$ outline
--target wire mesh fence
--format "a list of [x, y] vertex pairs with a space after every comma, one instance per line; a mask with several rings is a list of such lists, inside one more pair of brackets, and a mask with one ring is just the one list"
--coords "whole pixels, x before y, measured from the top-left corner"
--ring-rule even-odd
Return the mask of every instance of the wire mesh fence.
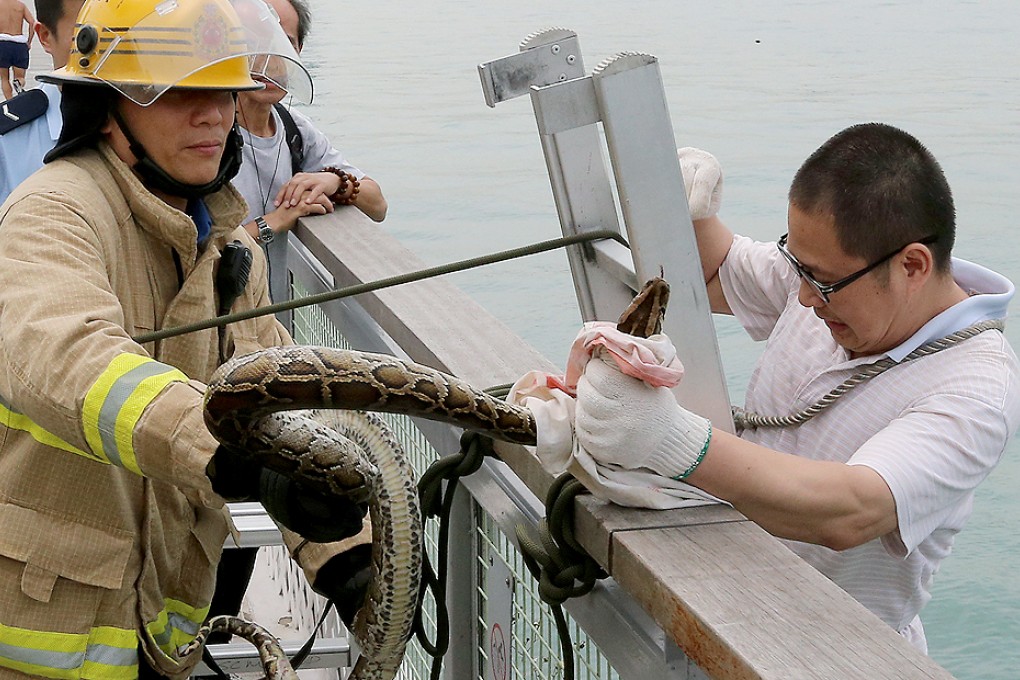
[[[564, 668], [556, 626], [549, 608], [540, 598], [537, 584], [527, 569], [520, 553], [491, 517], [475, 502], [474, 513], [479, 571], [476, 587], [481, 613], [477, 622], [482, 633], [487, 631], [485, 609], [489, 600], [485, 585], [488, 581], [486, 572], [494, 566], [498, 560], [509, 570], [513, 583], [510, 646], [510, 677], [551, 679], [562, 678]], [[619, 676], [606, 658], [580, 627], [567, 615], [575, 662], [575, 680], [617, 680]], [[481, 668], [490, 667], [487, 641], [480, 639], [478, 647]], [[490, 680], [490, 676], [484, 674], [480, 677]]]

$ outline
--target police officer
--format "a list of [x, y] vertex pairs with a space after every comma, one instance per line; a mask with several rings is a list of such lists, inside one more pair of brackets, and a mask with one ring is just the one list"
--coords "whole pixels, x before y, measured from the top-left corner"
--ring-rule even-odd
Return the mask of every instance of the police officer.
[[[55, 84], [44, 84], [38, 88], [28, 90], [3, 103], [0, 118], [0, 203], [25, 178], [43, 165], [43, 157], [55, 144], [61, 131], [60, 92]], [[54, 70], [61, 68], [67, 63], [75, 21], [83, 0], [36, 0], [37, 22], [34, 26], [40, 43], [51, 56]]]
[[[266, 263], [254, 240], [239, 226], [247, 207], [228, 182], [239, 164], [238, 134], [234, 122], [236, 92], [260, 87], [249, 74], [249, 46], [237, 6], [262, 0], [137, 0], [120, 3], [85, 0], [69, 62], [44, 79], [62, 85], [62, 132], [44, 167], [15, 189], [0, 210], [0, 659], [0, 676], [127, 678], [150, 674], [184, 678], [198, 660], [179, 656], [208, 613], [220, 553], [229, 528], [224, 500], [262, 499], [271, 512], [284, 508], [288, 528], [323, 542], [346, 538], [362, 529], [364, 510], [343, 498], [316, 498], [295, 484], [244, 463], [218, 446], [203, 421], [204, 384], [222, 358], [291, 341], [272, 315], [235, 322], [221, 334], [214, 329], [143, 344], [132, 339], [150, 330], [181, 325], [216, 315], [221, 301], [215, 286], [222, 253], [234, 240], [254, 252], [250, 279], [230, 308], [237, 312], [269, 303]], [[330, 575], [341, 585], [366, 565], [345, 560]]]

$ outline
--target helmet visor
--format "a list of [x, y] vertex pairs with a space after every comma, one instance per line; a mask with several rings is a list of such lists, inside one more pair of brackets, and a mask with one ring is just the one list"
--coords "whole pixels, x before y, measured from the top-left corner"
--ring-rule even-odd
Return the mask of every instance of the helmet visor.
[[81, 15], [70, 64], [52, 74], [55, 81], [102, 81], [138, 105], [148, 106], [170, 88], [226, 90], [254, 90], [264, 86], [251, 77], [252, 64], [259, 60], [265, 62], [264, 70], [273, 72], [272, 81], [302, 101], [311, 101], [311, 80], [271, 9], [261, 0], [163, 0], [131, 26], [110, 26], [89, 22], [87, 17]]
[[231, 0], [245, 30], [251, 76], [257, 81], [276, 86], [302, 103], [312, 103], [313, 87], [310, 75], [303, 65], [297, 50], [280, 25], [280, 18], [274, 9], [262, 0]]

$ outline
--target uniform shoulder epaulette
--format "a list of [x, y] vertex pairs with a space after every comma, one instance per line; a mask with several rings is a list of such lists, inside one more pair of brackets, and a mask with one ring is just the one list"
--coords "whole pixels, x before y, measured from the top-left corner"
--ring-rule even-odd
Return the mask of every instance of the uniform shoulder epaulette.
[[40, 89], [30, 89], [12, 98], [0, 103], [0, 135], [5, 134], [44, 115], [48, 109], [49, 101], [45, 93]]

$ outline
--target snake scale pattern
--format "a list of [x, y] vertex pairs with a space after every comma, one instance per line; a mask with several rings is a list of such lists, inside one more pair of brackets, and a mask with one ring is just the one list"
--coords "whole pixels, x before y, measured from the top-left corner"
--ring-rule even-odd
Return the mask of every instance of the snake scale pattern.
[[[253, 463], [281, 472], [317, 490], [341, 495], [369, 505], [373, 534], [373, 563], [375, 576], [351, 630], [362, 652], [349, 678], [353, 680], [393, 680], [400, 665], [417, 605], [422, 564], [423, 532], [414, 473], [398, 442], [383, 421], [369, 411], [405, 414], [448, 423], [504, 441], [534, 446], [537, 438], [536, 424], [530, 411], [495, 398], [459, 379], [432, 368], [387, 355], [310, 346], [289, 346], [263, 350], [233, 359], [219, 368], [207, 386], [205, 401], [206, 424], [220, 442], [250, 456]], [[618, 321], [619, 329], [638, 335], [658, 331], [668, 295], [668, 284], [658, 276], [645, 285]], [[255, 643], [261, 654], [270, 647], [259, 627], [231, 617], [218, 617], [208, 624], [223, 627]], [[287, 661], [267, 663], [267, 679], [292, 678]], [[204, 644], [197, 639], [187, 654]]]

